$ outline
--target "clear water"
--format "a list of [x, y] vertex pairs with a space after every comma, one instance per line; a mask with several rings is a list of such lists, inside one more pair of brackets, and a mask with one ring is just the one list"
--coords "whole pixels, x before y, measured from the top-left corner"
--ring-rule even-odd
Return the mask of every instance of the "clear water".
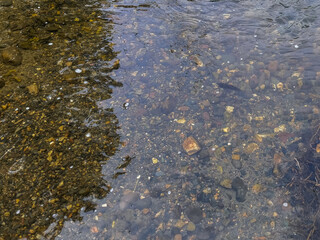
[[[319, 223], [318, 180], [320, 143], [319, 138], [319, 52], [319, 5], [317, 1], [165, 1], [71, 1], [24, 1], [0, 8], [2, 19], [0, 38], [0, 50], [5, 51], [11, 46], [17, 47], [22, 54], [22, 63], [16, 66], [2, 60], [0, 73], [1, 111], [0, 151], [1, 177], [1, 221], [0, 236], [4, 239], [244, 239], [317, 239]], [[196, 153], [189, 155], [184, 143], [191, 136], [199, 145]]]

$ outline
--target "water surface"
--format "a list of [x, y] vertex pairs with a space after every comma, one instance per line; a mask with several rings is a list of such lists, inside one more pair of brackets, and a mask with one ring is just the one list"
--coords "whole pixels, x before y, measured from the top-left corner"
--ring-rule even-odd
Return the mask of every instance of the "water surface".
[[[317, 239], [318, 214], [319, 140], [319, 25], [317, 1], [162, 1], [58, 1], [50, 2], [25, 1], [0, 8], [2, 17], [0, 50], [14, 52], [10, 47], [15, 47], [22, 55], [22, 63], [6, 62], [2, 53], [1, 75], [1, 225], [0, 236], [4, 239], [277, 239]], [[189, 156], [185, 142], [190, 137], [197, 142], [199, 151]]]

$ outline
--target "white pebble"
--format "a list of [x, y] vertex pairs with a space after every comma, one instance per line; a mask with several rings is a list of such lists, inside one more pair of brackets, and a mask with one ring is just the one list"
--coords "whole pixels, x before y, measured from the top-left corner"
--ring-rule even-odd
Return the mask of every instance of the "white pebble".
[[76, 69], [75, 72], [77, 73], [81, 73], [83, 71], [80, 69]]
[[294, 46], [296, 49], [300, 47], [297, 45]]
[[54, 44], [52, 43], [48, 43], [49, 46], [52, 46]]
[[90, 136], [91, 138], [91, 133], [86, 133], [86, 135], [85, 136], [89, 138]]
[[286, 202], [284, 202], [283, 205], [283, 207], [288, 207], [288, 203]]

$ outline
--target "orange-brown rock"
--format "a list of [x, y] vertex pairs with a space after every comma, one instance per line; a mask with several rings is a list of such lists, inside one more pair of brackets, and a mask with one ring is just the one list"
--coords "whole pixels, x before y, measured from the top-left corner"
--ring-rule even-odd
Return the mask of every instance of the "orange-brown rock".
[[192, 155], [196, 153], [201, 150], [201, 148], [197, 141], [191, 136], [189, 137], [188, 138], [184, 140], [183, 145], [184, 150], [186, 151], [188, 155]]

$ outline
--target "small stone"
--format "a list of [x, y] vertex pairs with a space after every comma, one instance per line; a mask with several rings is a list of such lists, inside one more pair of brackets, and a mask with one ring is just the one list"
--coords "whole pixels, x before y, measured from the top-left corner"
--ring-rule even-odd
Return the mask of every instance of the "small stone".
[[5, 81], [0, 80], [0, 89], [4, 87], [5, 85]]
[[183, 147], [185, 151], [186, 151], [188, 155], [192, 155], [196, 153], [201, 150], [201, 148], [197, 141], [191, 136], [186, 139], [185, 140], [183, 143]]
[[273, 73], [274, 72], [276, 72], [278, 68], [278, 61], [271, 61], [268, 66], [268, 70]]
[[262, 185], [260, 184], [256, 184], [252, 186], [252, 192], [256, 193], [256, 194], [262, 191], [263, 189]]
[[238, 154], [232, 154], [232, 159], [235, 160], [240, 160], [240, 155]]
[[144, 208], [142, 211], [142, 213], [146, 215], [147, 214], [151, 211], [150, 210], [149, 208]]
[[38, 86], [34, 83], [28, 86], [27, 87], [28, 90], [30, 94], [35, 95], [37, 95], [39, 92]]
[[5, 7], [10, 6], [11, 6], [13, 2], [11, 1], [13, 0], [0, 0], [0, 6], [7, 6]]
[[186, 214], [187, 216], [192, 222], [196, 224], [200, 222], [202, 220], [203, 214], [202, 209], [199, 207], [190, 207], [186, 210]]
[[254, 143], [249, 143], [251, 144], [248, 144], [245, 150], [246, 153], [249, 154], [250, 154], [259, 149], [259, 148], [258, 144]]
[[94, 227], [91, 227], [91, 232], [94, 233], [98, 233], [99, 231], [99, 230], [96, 226], [92, 226]]
[[160, 106], [161, 111], [165, 114], [169, 114], [170, 113], [175, 109], [177, 102], [177, 98], [175, 96], [169, 95], [171, 96], [166, 97], [163, 101]]
[[199, 159], [208, 159], [210, 156], [209, 150], [207, 149], [202, 149], [199, 153], [198, 155]]
[[3, 62], [6, 64], [16, 66], [20, 65], [22, 62], [22, 54], [20, 50], [18, 48], [14, 47], [9, 47], [5, 49], [4, 49], [1, 54]]
[[174, 236], [174, 240], [182, 240], [182, 235], [181, 234], [177, 234]]
[[286, 131], [286, 127], [283, 123], [283, 125], [281, 125], [278, 127], [274, 128], [274, 131], [275, 133], [284, 132]]
[[197, 66], [201, 67], [205, 66], [204, 65], [201, 59], [196, 55], [192, 55], [191, 57], [190, 55], [190, 59], [197, 64]]
[[234, 107], [232, 106], [226, 106], [226, 112], [231, 113], [234, 111]]
[[247, 191], [247, 187], [242, 179], [238, 177], [236, 177], [232, 182], [232, 189], [236, 191], [236, 200], [240, 202], [244, 202], [245, 200], [246, 194], [248, 190]]
[[320, 143], [316, 145], [316, 152], [319, 153], [320, 153]]
[[195, 225], [194, 223], [190, 222], [189, 222], [187, 226], [187, 231], [195, 231], [196, 226]]
[[226, 133], [230, 132], [230, 128], [228, 127], [224, 128], [222, 128], [222, 131]]
[[241, 169], [242, 167], [242, 162], [239, 160], [232, 159], [231, 163], [232, 163], [233, 166], [237, 169]]
[[183, 221], [179, 219], [176, 223], [175, 226], [176, 227], [181, 229], [184, 225], [185, 226], [186, 223]]
[[220, 182], [220, 186], [225, 187], [223, 188], [231, 189], [232, 187], [231, 183], [232, 185], [232, 180], [230, 179], [226, 179], [228, 178], [224, 179], [221, 181]]

